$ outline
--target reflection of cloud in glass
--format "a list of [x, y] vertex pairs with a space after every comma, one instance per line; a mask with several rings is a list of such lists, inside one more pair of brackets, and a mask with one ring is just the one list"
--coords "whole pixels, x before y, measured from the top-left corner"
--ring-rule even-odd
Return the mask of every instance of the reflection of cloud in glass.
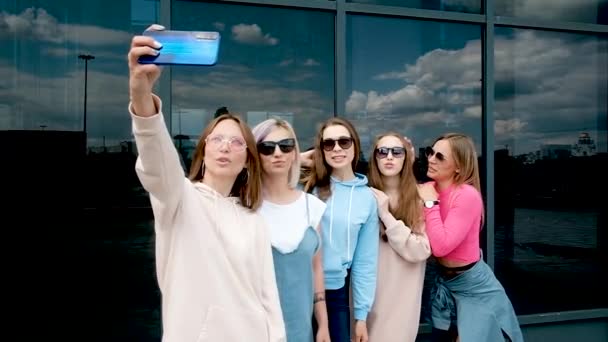
[[211, 25], [213, 25], [213, 27], [219, 31], [223, 31], [225, 28], [225, 24], [221, 22], [215, 22]]
[[264, 45], [273, 46], [278, 44], [280, 41], [276, 38], [271, 36], [269, 33], [263, 34], [262, 29], [256, 24], [252, 24], [250, 25], [241, 23], [232, 27], [232, 36], [235, 41], [245, 44], [254, 45]]
[[279, 66], [284, 67], [288, 66], [292, 64], [293, 64], [294, 60], [292, 59], [288, 59], [281, 61], [279, 64]]
[[[573, 142], [581, 131], [598, 131], [597, 135], [605, 135], [605, 129], [598, 117], [606, 117], [606, 87], [608, 52], [607, 41], [591, 36], [524, 30], [498, 29], [496, 37], [495, 63], [496, 101], [495, 131], [497, 144], [507, 144], [514, 134], [523, 142], [519, 148], [530, 150], [537, 149], [540, 140], [547, 139], [556, 142]], [[400, 80], [405, 83], [401, 88], [381, 93], [372, 89], [366, 93], [353, 90], [345, 104], [348, 115], [364, 115], [366, 119], [389, 118], [392, 125], [398, 126], [401, 122], [408, 127], [445, 125], [450, 126], [454, 116], [462, 115], [466, 118], [481, 118], [482, 108], [478, 100], [481, 89], [480, 75], [481, 57], [479, 39], [467, 43], [462, 49], [454, 50], [435, 49], [419, 57], [414, 64], [408, 64], [401, 70], [390, 70], [375, 76], [374, 80]], [[600, 145], [606, 150], [605, 137]]]
[[435, 49], [423, 55], [417, 59], [415, 64], [407, 64], [403, 70], [392, 70], [374, 76], [374, 80], [401, 80], [405, 84], [402, 88], [383, 94], [373, 90], [364, 93], [357, 91], [352, 92], [346, 104], [347, 114], [364, 113], [390, 115], [392, 120], [406, 115], [408, 126], [433, 123], [427, 119], [432, 118], [437, 123], [442, 122], [446, 125], [453, 125], [453, 119], [451, 111], [463, 112], [465, 116], [473, 118], [480, 118], [481, 110], [478, 99], [480, 90], [481, 67], [481, 46], [478, 39], [467, 43], [462, 49], [456, 50]]
[[[0, 102], [9, 104], [5, 114], [10, 118], [9, 125], [0, 127], [2, 129], [33, 130], [39, 129], [40, 125], [45, 125], [47, 130], [58, 130], [77, 131], [82, 129], [83, 103], [83, 75], [82, 70], [74, 70], [66, 73], [59, 77], [47, 77], [18, 70], [0, 61], [0, 80], [18, 80], [13, 87], [5, 87], [0, 85]], [[104, 135], [108, 138], [108, 143], [113, 140], [129, 139], [129, 120], [126, 108], [129, 100], [128, 91], [128, 74], [119, 75], [102, 72], [89, 68], [88, 97], [87, 105], [90, 134], [99, 136]], [[105, 96], [109, 89], [113, 89], [112, 96]]]
[[518, 134], [518, 145], [514, 146], [513, 153], [518, 154], [537, 150], [538, 146], [549, 141], [553, 143], [574, 143], [580, 132], [589, 131], [600, 140], [599, 148], [606, 152], [605, 126], [600, 123], [606, 116], [606, 99], [608, 95], [606, 87], [608, 52], [608, 41], [592, 36], [528, 30], [505, 29], [497, 29], [495, 54], [496, 108], [496, 120], [495, 127], [497, 144], [511, 145], [512, 134]]
[[305, 112], [311, 108], [327, 110], [330, 106], [330, 100], [322, 97], [317, 91], [285, 87], [283, 80], [261, 79], [255, 77], [245, 69], [226, 65], [219, 65], [216, 69], [205, 75], [192, 75], [186, 71], [182, 72], [174, 70], [173, 91], [174, 102], [179, 103], [182, 108], [194, 108], [199, 107], [203, 104], [224, 104], [232, 110], [239, 112], [254, 111], [274, 111], [283, 112], [286, 108], [291, 112]]
[[505, 0], [498, 0], [496, 3], [496, 15], [503, 15], [520, 16], [531, 17], [546, 20], [567, 20], [593, 23], [597, 23], [600, 16], [600, 11], [603, 3], [605, 8], [608, 1], [604, 0]]
[[352, 0], [352, 2], [359, 3], [380, 4], [380, 5], [409, 7], [439, 10], [475, 13], [480, 13], [480, 8], [481, 0], [426, 0], [422, 1], [418, 0]]
[[305, 66], [317, 66], [321, 64], [317, 61], [311, 58], [309, 58], [302, 64]]
[[30, 39], [59, 44], [68, 42], [91, 46], [120, 44], [125, 41], [130, 41], [131, 37], [129, 33], [122, 31], [104, 28], [96, 26], [72, 24], [60, 24], [57, 19], [48, 13], [45, 9], [39, 8], [29, 8], [18, 14], [11, 14], [4, 11], [0, 13], [0, 38], [16, 39]]
[[513, 119], [505, 120], [495, 120], [495, 124], [494, 126], [496, 136], [512, 136], [522, 131], [522, 130], [527, 124], [526, 122], [522, 122], [518, 117]]
[[[245, 117], [255, 112], [272, 113], [290, 113], [293, 117], [293, 123], [302, 144], [307, 145], [311, 143], [316, 129], [314, 122], [321, 122], [333, 114], [333, 99], [314, 89], [302, 89], [298, 83], [286, 83], [286, 78], [298, 77], [299, 72], [287, 73], [282, 79], [266, 78], [261, 78], [251, 69], [237, 65], [230, 65], [222, 64], [215, 67], [207, 73], [194, 73], [187, 69], [173, 70], [172, 95], [173, 105], [182, 108], [197, 108], [208, 111], [214, 111], [216, 107], [223, 105], [227, 106], [231, 112], [238, 113]], [[182, 121], [182, 131], [194, 132], [183, 126], [185, 121]], [[173, 132], [178, 132], [174, 127]], [[199, 129], [197, 124], [195, 131]]]

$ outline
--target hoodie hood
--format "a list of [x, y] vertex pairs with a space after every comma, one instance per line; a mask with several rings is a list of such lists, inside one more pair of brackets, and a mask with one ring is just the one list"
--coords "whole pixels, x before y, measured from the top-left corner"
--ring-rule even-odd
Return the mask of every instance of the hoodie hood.
[[231, 196], [226, 197], [221, 194], [214, 189], [200, 181], [197, 181], [193, 183], [193, 184], [196, 190], [197, 190], [201, 193], [206, 197], [211, 198], [219, 198], [226, 201], [231, 202], [234, 204], [239, 204], [241, 200], [237, 197]]
[[[200, 181], [197, 181], [193, 183], [195, 189], [202, 194], [206, 198], [212, 199], [213, 203], [214, 213], [220, 213], [220, 208], [231, 207], [233, 212], [236, 217], [240, 216], [238, 207], [240, 203], [240, 198], [232, 196], [225, 197], [214, 189]], [[215, 223], [214, 228], [219, 237], [220, 235], [221, 237], [220, 230], [217, 223], [221, 221], [221, 216], [216, 216], [213, 222]]]
[[368, 180], [366, 176], [362, 174], [358, 173], [354, 173], [355, 177], [355, 178], [349, 180], [343, 181], [336, 178], [332, 176], [330, 177], [332, 186], [336, 185], [352, 187], [361, 186], [366, 186], [368, 182]]

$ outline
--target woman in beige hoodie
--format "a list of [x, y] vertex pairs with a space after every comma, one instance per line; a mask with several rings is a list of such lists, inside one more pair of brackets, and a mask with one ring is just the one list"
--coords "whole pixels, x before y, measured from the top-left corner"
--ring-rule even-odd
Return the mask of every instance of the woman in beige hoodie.
[[413, 172], [413, 147], [398, 133], [386, 133], [376, 139], [370, 160], [369, 175], [369, 183], [372, 187], [378, 202], [378, 210], [381, 223], [381, 236], [378, 260], [378, 274], [375, 300], [368, 318], [369, 334], [369, 342], [415, 342], [418, 330], [426, 260], [431, 254], [430, 244], [424, 230], [424, 217], [422, 213], [422, 203], [417, 191], [417, 185]]
[[[137, 63], [140, 56], [156, 54], [161, 46], [150, 37], [136, 36], [132, 40], [129, 56], [130, 81], [130, 109], [133, 131], [139, 154], [135, 169], [141, 182], [150, 195], [155, 221], [157, 273], [162, 297], [163, 342], [238, 342], [245, 341], [268, 342], [285, 341], [285, 332], [276, 283], [270, 241], [264, 221], [254, 212], [261, 202], [260, 166], [255, 141], [249, 128], [237, 117], [226, 113], [212, 121], [204, 130], [195, 151], [189, 177], [186, 178], [161, 111], [162, 101], [152, 93], [152, 88], [161, 73], [158, 65]], [[164, 29], [154, 24], [150, 29]]]

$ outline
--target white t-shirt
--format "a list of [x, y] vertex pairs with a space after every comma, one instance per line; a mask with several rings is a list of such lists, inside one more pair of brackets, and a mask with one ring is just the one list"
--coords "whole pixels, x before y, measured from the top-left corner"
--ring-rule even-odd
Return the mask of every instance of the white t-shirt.
[[[298, 247], [303, 238], [307, 228], [311, 226], [316, 230], [318, 227], [326, 207], [325, 203], [313, 195], [302, 192], [300, 197], [292, 203], [286, 204], [277, 204], [264, 200], [259, 210], [259, 212], [266, 222], [270, 230], [271, 245], [283, 254], [292, 252]], [[309, 219], [307, 216], [306, 201], [306, 197], [308, 197]]]

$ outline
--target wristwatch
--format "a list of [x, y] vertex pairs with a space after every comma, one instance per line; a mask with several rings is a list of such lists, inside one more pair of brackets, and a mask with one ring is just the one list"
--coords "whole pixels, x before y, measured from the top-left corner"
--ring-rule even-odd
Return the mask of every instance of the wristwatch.
[[425, 207], [430, 209], [431, 208], [435, 205], [439, 204], [439, 200], [427, 200], [423, 202]]

